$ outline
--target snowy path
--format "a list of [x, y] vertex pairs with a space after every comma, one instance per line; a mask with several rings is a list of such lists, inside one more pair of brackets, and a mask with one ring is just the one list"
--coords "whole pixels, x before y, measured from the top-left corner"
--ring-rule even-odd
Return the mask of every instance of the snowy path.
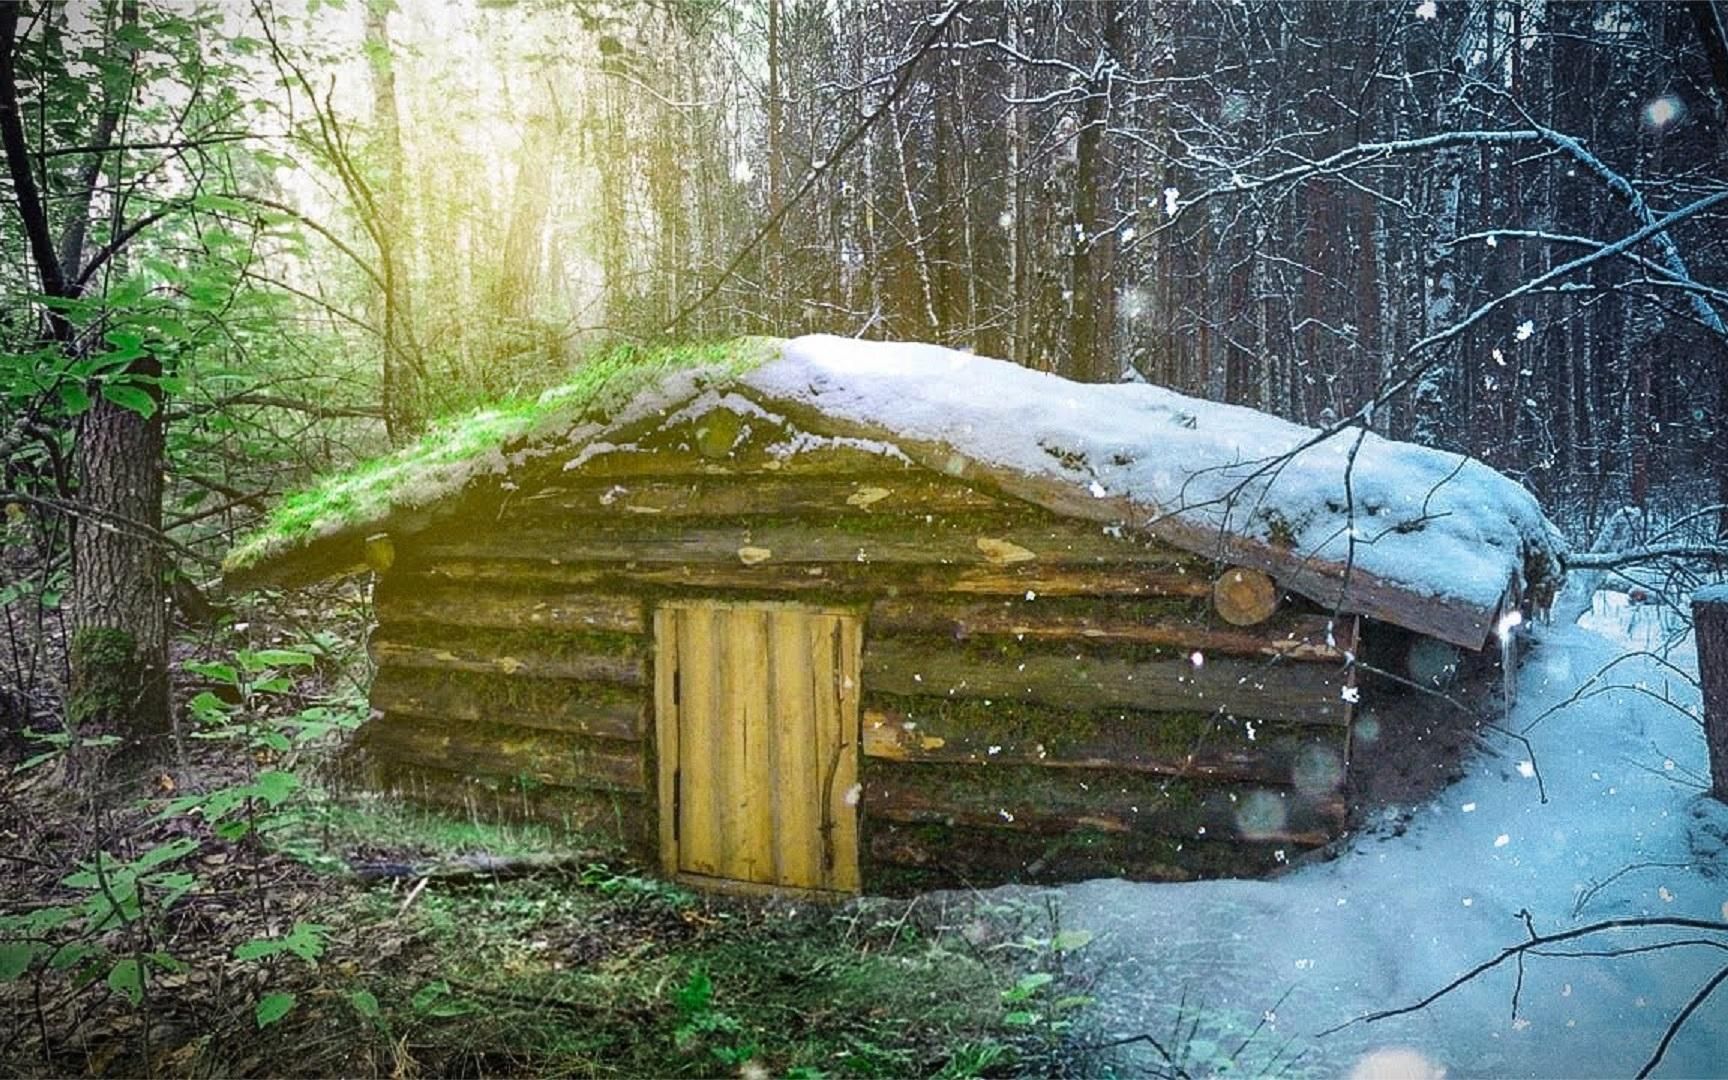
[[[1448, 1076], [1632, 1076], [1643, 1066], [1673, 1016], [1728, 957], [1721, 949], [1695, 946], [1614, 959], [1531, 958], [1515, 1018], [1511, 1004], [1515, 972], [1512, 962], [1422, 1011], [1316, 1038], [1315, 1033], [1366, 1012], [1413, 1003], [1524, 936], [1518, 911], [1527, 907], [1540, 934], [1610, 918], [1657, 914], [1728, 921], [1728, 857], [1721, 846], [1728, 813], [1672, 778], [1707, 773], [1703, 738], [1696, 721], [1640, 693], [1615, 690], [1544, 719], [1531, 738], [1550, 800], [1543, 805], [1516, 742], [1473, 759], [1466, 777], [1417, 812], [1403, 836], [1361, 836], [1340, 859], [1273, 881], [1157, 885], [1098, 880], [1061, 889], [1064, 926], [1094, 930], [1099, 938], [1081, 954], [1098, 978], [1095, 1015], [1108, 1037], [1150, 1032], [1169, 1049], [1178, 1009], [1202, 1024], [1183, 1067], [1194, 1077], [1219, 1071], [1205, 1059], [1214, 1046], [1226, 1058], [1286, 991], [1289, 995], [1230, 1072], [1274, 1072], [1303, 1052], [1291, 1075], [1345, 1075], [1372, 1049], [1411, 1048]], [[1649, 642], [1625, 631], [1625, 613], [1600, 610], [1580, 627], [1544, 629], [1520, 676], [1520, 700], [1510, 724], [1516, 728], [1569, 696], [1606, 662]], [[1728, 1076], [1728, 986], [1698, 1011], [1665, 1056], [1657, 1076]], [[1695, 692], [1650, 660], [1620, 663], [1612, 682], [1641, 683], [1695, 708]], [[1633, 870], [1602, 888], [1574, 915], [1580, 893], [1629, 865], [1644, 862], [1681, 865]], [[1634, 944], [1634, 930], [1561, 947], [1599, 949]], [[1670, 658], [1691, 673], [1697, 666], [1689, 645]], [[1148, 1047], [1145, 1064], [1162, 1062]]]

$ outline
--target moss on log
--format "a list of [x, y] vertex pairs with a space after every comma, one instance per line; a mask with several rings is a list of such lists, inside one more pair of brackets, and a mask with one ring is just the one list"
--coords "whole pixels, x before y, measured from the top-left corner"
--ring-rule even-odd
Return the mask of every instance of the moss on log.
[[473, 723], [500, 723], [603, 738], [634, 739], [640, 737], [643, 700], [640, 692], [605, 685], [556, 680], [384, 667], [377, 672], [371, 692], [372, 707], [386, 712]]
[[482, 628], [532, 629], [640, 634], [645, 629], [642, 601], [638, 597], [576, 592], [551, 593], [541, 590], [475, 588], [471, 585], [441, 585], [417, 575], [390, 575], [383, 578], [376, 590], [374, 600], [381, 623], [431, 623]]
[[557, 839], [573, 846], [593, 846], [646, 859], [652, 825], [642, 797], [624, 792], [566, 788], [510, 777], [475, 775], [442, 768], [414, 764], [362, 752], [366, 759], [357, 779], [368, 788], [417, 804], [455, 812], [463, 817], [502, 822], [538, 822], [562, 833]]
[[1067, 568], [1028, 563], [1000, 567], [991, 565], [898, 565], [857, 563], [791, 564], [770, 559], [753, 566], [693, 562], [675, 565], [600, 563], [562, 560], [554, 557], [526, 557], [515, 551], [507, 555], [424, 557], [418, 565], [417, 581], [478, 582], [617, 590], [645, 586], [655, 590], [799, 592], [865, 594], [949, 593], [1041, 597], [1074, 596], [1206, 597], [1212, 588], [1208, 576], [1197, 568], [1106, 565]]
[[645, 682], [642, 638], [603, 634], [566, 635], [539, 631], [508, 631], [398, 624], [379, 627], [368, 642], [368, 652], [376, 666], [588, 681], [638, 687]]
[[1119, 709], [1071, 710], [1041, 704], [873, 694], [867, 689], [862, 740], [865, 755], [896, 761], [994, 765], [1018, 764], [1061, 769], [1119, 769], [1175, 776], [1256, 781], [1284, 785], [1323, 767], [1323, 758], [1340, 762], [1344, 749], [1343, 733], [1334, 728], [1232, 718], [1205, 712], [1145, 712]]
[[[741, 549], [752, 548], [768, 552], [767, 561], [799, 563], [898, 563], [1002, 566], [1035, 561], [1044, 565], [1149, 565], [1171, 569], [1197, 562], [1192, 557], [1171, 549], [1120, 539], [1083, 524], [1052, 523], [1034, 524], [997, 516], [936, 519], [927, 523], [918, 518], [862, 514], [818, 523], [773, 518], [763, 522], [659, 527], [653, 524], [594, 528], [575, 518], [558, 526], [535, 524], [500, 532], [446, 529], [418, 541], [426, 559], [512, 558], [529, 554], [565, 562], [736, 563]], [[1026, 555], [1004, 556], [1003, 551], [1022, 551]]]
[[1205, 878], [1262, 876], [1296, 853], [1294, 846], [1276, 843], [1228, 843], [1167, 837], [1129, 836], [1084, 828], [1055, 836], [935, 823], [909, 824], [866, 819], [863, 875], [871, 892], [898, 895], [952, 888], [986, 888], [1005, 883], [1056, 883], [1097, 878], [1119, 878], [1138, 881], [1186, 881]]
[[923, 472], [878, 472], [856, 477], [802, 477], [768, 474], [744, 477], [733, 475], [675, 477], [638, 480], [597, 479], [559, 482], [504, 507], [503, 521], [527, 521], [575, 517], [616, 519], [630, 514], [645, 518], [718, 518], [772, 516], [812, 519], [868, 513], [882, 515], [979, 513], [1007, 509], [1003, 500]]
[[1279, 656], [1295, 660], [1343, 660], [1343, 652], [1328, 639], [1349, 640], [1345, 630], [1330, 635], [1331, 619], [1321, 615], [1288, 615], [1251, 630], [1217, 626], [1200, 606], [1181, 598], [1161, 605], [1123, 601], [1066, 603], [1060, 598], [1018, 596], [1000, 601], [933, 601], [887, 598], [874, 603], [871, 613], [871, 627], [888, 632], [932, 633], [960, 639], [976, 635], [1004, 635], [1022, 639], [1146, 645], [1229, 654]]
[[864, 684], [874, 691], [902, 695], [929, 695], [1036, 702], [1072, 709], [1119, 707], [1156, 711], [1222, 710], [1231, 715], [1314, 724], [1346, 724], [1349, 704], [1343, 699], [1344, 672], [1329, 665], [1218, 658], [1196, 665], [1187, 659], [1136, 660], [1071, 652], [1057, 654], [1026, 649], [993, 656], [953, 649], [937, 649], [909, 639], [869, 639], [864, 652]]
[[1158, 778], [1121, 770], [1078, 771], [1018, 765], [911, 764], [865, 759], [862, 802], [866, 815], [886, 820], [997, 828], [1036, 833], [1063, 833], [1085, 828], [1103, 832], [1314, 844], [1325, 843], [1343, 827], [1344, 805], [1335, 794], [1306, 795], [1295, 789], [1271, 786], [1210, 784], [1191, 780]]
[[503, 723], [449, 721], [389, 713], [365, 726], [363, 744], [370, 753], [401, 762], [517, 781], [519, 785], [538, 784], [574, 788], [642, 793], [645, 789], [640, 745], [579, 737]]

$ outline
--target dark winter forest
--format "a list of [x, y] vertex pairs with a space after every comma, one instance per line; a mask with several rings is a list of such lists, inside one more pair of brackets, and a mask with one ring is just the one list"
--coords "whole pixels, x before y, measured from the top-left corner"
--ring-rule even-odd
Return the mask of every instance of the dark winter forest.
[[0, 1075], [1444, 1076], [1728, 1075], [1728, 254], [1728, 4], [1533, 0], [0, 0]]

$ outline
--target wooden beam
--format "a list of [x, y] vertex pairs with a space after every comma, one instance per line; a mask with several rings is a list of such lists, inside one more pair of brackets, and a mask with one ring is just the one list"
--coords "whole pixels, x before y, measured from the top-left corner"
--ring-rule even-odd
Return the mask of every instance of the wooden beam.
[[[575, 519], [562, 528], [534, 526], [493, 533], [453, 528], [427, 535], [418, 545], [428, 563], [455, 558], [505, 558], [530, 554], [566, 562], [621, 561], [643, 563], [891, 563], [1005, 566], [1019, 561], [1060, 566], [1105, 564], [1158, 566], [1172, 569], [1193, 562], [1192, 557], [1166, 547], [1120, 539], [1083, 524], [1056, 523], [1035, 525], [1008, 520], [922, 523], [915, 521], [904, 530], [862, 529], [780, 522], [755, 526], [694, 526], [661, 529], [650, 527], [595, 529]], [[1004, 560], [1004, 544], [1030, 554]], [[747, 550], [767, 553], [751, 562], [740, 554]]]
[[1203, 878], [1263, 876], [1294, 856], [1301, 846], [1283, 842], [1209, 841], [1083, 830], [1054, 834], [1040, 834], [1001, 828], [922, 823], [910, 824], [866, 818], [865, 879], [872, 894], [899, 895], [955, 888], [979, 889], [1007, 883], [1056, 883], [1107, 877], [1138, 881], [1180, 882]]
[[381, 581], [373, 597], [381, 623], [428, 623], [479, 628], [534, 629], [641, 634], [645, 628], [643, 603], [639, 597], [595, 593], [510, 590], [476, 588], [471, 585], [442, 585], [420, 577], [392, 574]]
[[[1191, 611], [1188, 615], [1125, 615], [1123, 607], [1103, 601], [1083, 612], [1057, 607], [1042, 599], [1027, 601], [1018, 596], [1006, 601], [946, 601], [892, 597], [875, 601], [870, 612], [872, 630], [902, 633], [930, 633], [960, 639], [976, 636], [1010, 636], [1020, 639], [1144, 645], [1242, 655], [1282, 656], [1294, 660], [1342, 661], [1344, 650], [1350, 648], [1350, 619], [1334, 629], [1328, 616], [1291, 615], [1251, 631], [1209, 625], [1206, 615]], [[1183, 588], [1193, 583], [1185, 576], [1177, 581]]]
[[507, 723], [517, 726], [614, 739], [637, 739], [640, 734], [641, 702], [626, 693], [609, 688], [559, 680], [453, 673], [432, 673], [424, 670], [384, 667], [374, 677], [370, 700], [373, 707], [385, 712], [472, 723]]
[[1113, 769], [1166, 775], [1290, 784], [1301, 768], [1331, 764], [1342, 780], [1345, 740], [1337, 729], [1179, 714], [1108, 711], [1073, 714], [1068, 731], [1045, 733], [1018, 721], [1013, 704], [993, 705], [1001, 717], [999, 726], [958, 719], [954, 703], [944, 698], [897, 699], [897, 707], [867, 709], [863, 719], [863, 748], [866, 756], [904, 762], [939, 762], [985, 766], [1022, 765], [1060, 769]]
[[368, 642], [368, 653], [376, 666], [586, 681], [638, 687], [646, 680], [642, 656], [596, 651], [582, 652], [580, 639], [552, 639], [533, 633], [500, 632], [478, 637], [445, 631], [435, 626], [394, 626], [376, 629]]
[[404, 763], [570, 788], [623, 791], [638, 794], [645, 790], [641, 747], [633, 744], [587, 740], [542, 730], [495, 723], [449, 723], [422, 717], [387, 714], [363, 727], [362, 745], [370, 752]]
[[489, 582], [524, 585], [531, 583], [573, 588], [622, 589], [634, 584], [697, 590], [831, 591], [939, 593], [950, 592], [983, 596], [1123, 596], [1204, 597], [1210, 595], [1211, 581], [1198, 566], [1173, 568], [1109, 565], [1069, 568], [1027, 563], [1009, 566], [915, 565], [888, 566], [850, 562], [823, 564], [793, 564], [769, 560], [752, 566], [703, 563], [664, 564], [572, 563], [555, 558], [441, 557], [436, 561], [417, 563], [418, 576], [394, 575], [403, 589], [439, 582]]
[[883, 515], [979, 513], [1008, 509], [1008, 502], [920, 470], [901, 469], [893, 473], [877, 472], [854, 477], [801, 476], [770, 473], [747, 475], [726, 474], [640, 479], [591, 479], [580, 473], [573, 479], [557, 482], [529, 496], [505, 504], [504, 521], [573, 516], [616, 519], [630, 515], [646, 518], [729, 518], [743, 516], [821, 517], [879, 514]]
[[1220, 709], [1234, 715], [1312, 724], [1347, 725], [1349, 716], [1344, 670], [1325, 665], [1219, 658], [1207, 659], [1199, 666], [1186, 659], [1141, 661], [1103, 657], [1026, 652], [995, 656], [949, 649], [937, 650], [911, 640], [873, 638], [866, 643], [864, 658], [865, 686], [877, 692], [906, 695], [934, 695], [1037, 702], [1079, 710], [1115, 706], [1153, 711], [1193, 712]]
[[869, 759], [863, 782], [863, 811], [868, 817], [907, 823], [935, 823], [1049, 834], [1086, 829], [1107, 833], [1166, 835], [1193, 839], [1275, 841], [1315, 845], [1327, 842], [1344, 827], [1343, 800], [1333, 795], [1310, 799], [1292, 788], [1209, 784], [1120, 772], [1084, 773], [1008, 765], [967, 766], [890, 763]]

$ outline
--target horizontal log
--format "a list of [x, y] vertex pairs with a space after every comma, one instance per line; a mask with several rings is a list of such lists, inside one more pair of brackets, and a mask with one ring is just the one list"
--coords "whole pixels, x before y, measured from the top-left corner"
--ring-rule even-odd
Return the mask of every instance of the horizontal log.
[[374, 678], [370, 698], [371, 706], [385, 712], [473, 723], [503, 723], [565, 733], [615, 739], [639, 739], [643, 705], [639, 695], [604, 686], [558, 680], [472, 674], [383, 667]]
[[1163, 596], [1202, 597], [1210, 595], [1211, 581], [1202, 569], [1098, 565], [1080, 568], [1044, 567], [1035, 562], [1003, 566], [893, 566], [854, 563], [796, 564], [768, 561], [752, 566], [696, 563], [679, 565], [635, 565], [570, 563], [553, 558], [441, 557], [416, 563], [425, 581], [528, 583], [570, 587], [625, 588], [632, 584], [703, 590], [834, 591], [925, 593], [955, 592], [968, 595], [1057, 596]]
[[643, 860], [650, 854], [651, 815], [642, 796], [626, 792], [568, 788], [506, 778], [470, 775], [449, 769], [408, 763], [372, 754], [357, 779], [368, 788], [408, 802], [455, 813], [463, 820], [542, 823], [555, 831], [555, 839], [586, 846], [602, 842]]
[[1114, 769], [1174, 776], [1253, 781], [1283, 785], [1330, 773], [1339, 782], [1344, 775], [1344, 735], [1338, 729], [1234, 719], [1205, 713], [1073, 712], [1058, 714], [1003, 702], [980, 708], [981, 703], [938, 698], [889, 698], [877, 694], [873, 701], [892, 700], [895, 707], [867, 707], [862, 718], [862, 748], [867, 756], [897, 761], [997, 765], [1024, 765], [1063, 769]]
[[575, 592], [551, 593], [544, 591], [480, 590], [465, 585], [447, 586], [414, 575], [394, 574], [383, 577], [375, 591], [374, 602], [380, 622], [432, 623], [482, 628], [533, 628], [620, 633], [643, 633], [645, 626], [642, 602], [638, 597]]
[[452, 722], [390, 713], [364, 726], [362, 745], [372, 754], [415, 765], [442, 768], [466, 774], [579, 789], [610, 790], [637, 793], [645, 791], [642, 754], [639, 745], [583, 739], [559, 733], [499, 723]]
[[1333, 795], [1312, 798], [1290, 788], [1248, 785], [1221, 785], [1181, 779], [1161, 779], [1124, 771], [1092, 772], [1053, 770], [1032, 766], [907, 764], [865, 759], [861, 806], [866, 817], [905, 823], [922, 822], [1048, 834], [1087, 829], [1105, 833], [1162, 835], [1193, 839], [1271, 841], [1315, 845], [1327, 842], [1344, 827], [1343, 800]]
[[569, 460], [577, 463], [563, 471], [563, 475], [617, 478], [672, 477], [695, 475], [760, 474], [810, 476], [845, 476], [893, 471], [913, 472], [915, 467], [881, 443], [880, 450], [837, 440], [805, 441], [796, 453], [785, 452], [792, 444], [790, 434], [765, 443], [755, 439], [720, 460], [708, 458], [694, 447], [692, 428], [690, 446], [611, 441]]
[[1134, 644], [1225, 654], [1280, 656], [1295, 660], [1341, 661], [1351, 645], [1350, 619], [1343, 620], [1333, 634], [1329, 617], [1321, 615], [1287, 615], [1250, 630], [1213, 624], [1202, 608], [1169, 614], [1147, 612], [1101, 603], [1078, 610], [1020, 597], [1006, 601], [944, 603], [896, 598], [877, 600], [870, 612], [872, 629], [891, 632], [935, 633], [958, 639], [979, 635], [1003, 635], [1036, 640]]
[[466, 672], [596, 682], [638, 687], [645, 681], [644, 662], [639, 651], [627, 654], [604, 651], [577, 638], [562, 638], [537, 632], [515, 633], [504, 631], [474, 634], [431, 626], [381, 626], [368, 641], [368, 653], [376, 666]]
[[1031, 561], [1046, 565], [1131, 564], [1173, 568], [1195, 561], [1174, 549], [1117, 538], [1093, 526], [1060, 524], [1017, 525], [1007, 520], [923, 523], [921, 518], [895, 519], [909, 524], [906, 529], [880, 529], [885, 518], [859, 516], [841, 527], [828, 523], [776, 523], [751, 526], [718, 525], [675, 528], [583, 528], [581, 519], [573, 519], [564, 527], [537, 526], [483, 531], [451, 527], [424, 536], [418, 544], [428, 562], [454, 558], [507, 558], [531, 554], [567, 562], [708, 563], [761, 565], [767, 563], [894, 563], [1004, 566]]
[[1076, 709], [1118, 707], [1157, 711], [1224, 711], [1231, 715], [1314, 724], [1346, 724], [1349, 717], [1344, 670], [1329, 665], [1210, 657], [1198, 666], [1186, 659], [1141, 660], [1017, 650], [991, 655], [980, 649], [936, 649], [914, 640], [872, 637], [866, 641], [863, 659], [865, 686], [872, 691], [902, 695], [929, 695], [1036, 702]]
[[719, 475], [637, 480], [581, 479], [559, 482], [505, 505], [502, 520], [506, 522], [571, 517], [725, 518], [743, 516], [795, 516], [800, 518], [860, 514], [931, 514], [974, 513], [1002, 510], [1009, 506], [1002, 499], [921, 471], [900, 470], [854, 477], [795, 476], [770, 473], [756, 476]]
[[862, 877], [871, 893], [896, 895], [955, 888], [986, 888], [1009, 883], [1056, 883], [1097, 878], [1117, 878], [1136, 881], [1185, 881], [1206, 878], [1263, 876], [1296, 854], [1295, 846], [1276, 843], [1221, 842], [1080, 830], [1066, 834], [1044, 835], [993, 828], [865, 820]]

